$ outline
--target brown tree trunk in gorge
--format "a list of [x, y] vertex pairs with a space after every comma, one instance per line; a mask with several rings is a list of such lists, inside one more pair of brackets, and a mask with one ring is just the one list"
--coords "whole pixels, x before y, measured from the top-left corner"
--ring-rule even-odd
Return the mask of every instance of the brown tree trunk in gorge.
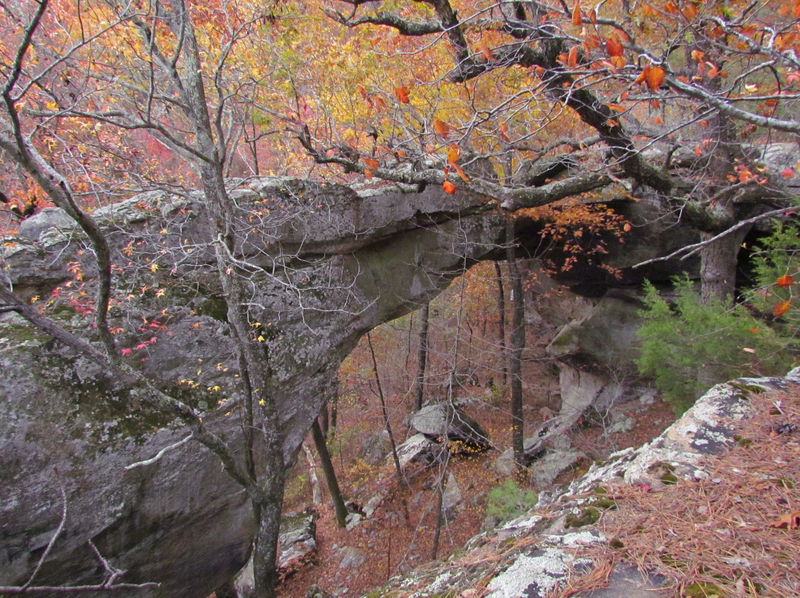
[[423, 405], [424, 383], [428, 349], [428, 340], [429, 310], [430, 304], [426, 303], [422, 308], [420, 316], [420, 325], [417, 370], [415, 392], [415, 411], [421, 410]]
[[373, 370], [376, 382], [378, 394], [381, 406], [385, 428], [389, 437], [393, 459], [395, 466], [397, 478], [400, 483], [406, 486], [409, 484], [402, 472], [397, 451], [396, 445], [392, 431], [386, 408], [384, 396], [377, 368], [377, 363], [371, 339], [370, 333], [367, 333], [367, 339], [373, 366]]
[[499, 325], [498, 337], [499, 341], [502, 366], [502, 386], [505, 388], [507, 384], [507, 350], [505, 340], [506, 329], [505, 318], [505, 296], [502, 271], [499, 262], [495, 261], [494, 264], [497, 282], [498, 294], [498, 303]]
[[524, 477], [526, 470], [523, 465], [524, 461], [524, 429], [521, 366], [521, 358], [525, 343], [524, 312], [524, 295], [522, 287], [522, 280], [518, 265], [514, 242], [514, 226], [512, 218], [508, 218], [506, 225], [506, 252], [512, 291], [513, 317], [511, 335], [511, 347], [509, 357], [509, 366], [511, 381], [511, 399], [512, 443], [514, 458], [517, 468], [517, 474], [520, 480]]
[[329, 452], [327, 448], [326, 440], [318, 421], [319, 420], [315, 420], [311, 428], [313, 441], [315, 445], [331, 496], [335, 512], [338, 526], [342, 528], [346, 526], [346, 519], [348, 512], [342, 497]]

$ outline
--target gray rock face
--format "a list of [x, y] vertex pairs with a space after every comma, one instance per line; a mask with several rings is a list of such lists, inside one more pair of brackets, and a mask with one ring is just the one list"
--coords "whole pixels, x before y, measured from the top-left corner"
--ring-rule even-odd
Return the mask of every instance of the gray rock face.
[[489, 448], [488, 435], [479, 424], [460, 409], [452, 407], [444, 403], [426, 406], [412, 415], [410, 422], [411, 428], [420, 433], [433, 438], [440, 439], [447, 438], [449, 442], [461, 442], [475, 448], [482, 449]]
[[448, 525], [454, 521], [459, 507], [463, 501], [463, 497], [457, 480], [451, 471], [448, 477], [442, 497], [442, 516], [444, 524]]
[[441, 457], [442, 449], [441, 445], [433, 441], [423, 434], [419, 433], [412, 436], [397, 447], [398, 459], [401, 467], [404, 471], [410, 464], [416, 464], [429, 465]]
[[387, 433], [385, 430], [369, 436], [365, 439], [359, 451], [359, 458], [369, 465], [375, 466], [380, 464], [384, 461], [386, 457], [391, 451], [391, 444]]
[[[70, 508], [64, 535], [57, 541], [38, 582], [52, 584], [97, 583], [97, 561], [87, 544], [91, 539], [114, 566], [127, 571], [123, 582], [161, 582], [153, 597], [201, 598], [229, 580], [246, 562], [254, 530], [251, 509], [243, 491], [226, 476], [215, 457], [192, 442], [182, 443], [153, 464], [126, 470], [127, 465], [149, 459], [186, 436], [169, 418], [150, 412], [96, 366], [38, 333], [13, 314], [0, 314], [0, 459], [0, 584], [23, 584], [60, 521], [60, 478]], [[346, 187], [280, 179], [262, 179], [235, 190], [243, 234], [236, 252], [253, 264], [251, 320], [270, 353], [274, 375], [272, 392], [283, 420], [285, 460], [288, 466], [333, 385], [339, 364], [367, 330], [413, 309], [445, 288], [465, 259], [480, 259], [503, 234], [502, 216], [483, 216], [480, 198], [463, 195], [458, 199], [432, 188], [422, 194], [382, 193], [362, 198]], [[214, 272], [213, 247], [202, 217], [202, 196], [178, 198], [152, 192], [93, 213], [108, 235], [115, 265], [114, 294], [124, 300], [111, 312], [111, 325], [123, 331], [116, 337], [131, 365], [207, 413], [203, 418], [213, 431], [230, 440], [239, 434], [237, 361], [225, 320], [227, 306]], [[84, 237], [57, 213], [49, 211], [28, 223], [25, 238], [5, 239], [0, 254], [6, 278], [21, 297], [48, 300], [54, 288], [80, 274], [90, 294], [94, 269]], [[78, 295], [60, 287], [55, 300], [57, 322], [87, 339], [93, 336]], [[459, 211], [464, 215], [459, 224], [450, 219]]]

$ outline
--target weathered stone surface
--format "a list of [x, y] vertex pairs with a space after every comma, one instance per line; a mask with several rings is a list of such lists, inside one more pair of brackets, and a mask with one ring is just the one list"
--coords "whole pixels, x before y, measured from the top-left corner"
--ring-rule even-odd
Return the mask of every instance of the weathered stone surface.
[[[391, 580], [384, 588], [371, 594], [376, 598], [412, 591], [415, 598], [432, 598], [446, 591], [470, 597], [479, 584], [487, 584], [487, 595], [496, 598], [546, 598], [558, 584], [569, 575], [575, 576], [591, 570], [593, 563], [575, 557], [575, 548], [608, 542], [594, 524], [588, 522], [576, 531], [566, 528], [567, 516], [583, 513], [600, 496], [594, 491], [599, 485], [645, 482], [655, 463], [667, 464], [674, 475], [691, 479], [706, 476], [700, 461], [700, 455], [713, 456], [704, 462], [706, 467], [714, 467], [713, 455], [733, 444], [733, 425], [748, 414], [748, 402], [742, 390], [752, 388], [784, 388], [790, 385], [800, 385], [800, 367], [783, 378], [742, 379], [714, 387], [689, 410], [686, 415], [653, 441], [637, 449], [628, 449], [612, 455], [606, 464], [592, 467], [588, 474], [573, 482], [568, 489], [556, 495], [551, 494], [532, 511], [500, 527], [475, 536], [465, 546], [467, 563], [455, 558], [435, 568], [428, 567]], [[612, 570], [607, 587], [580, 593], [587, 598], [667, 598], [675, 593], [660, 576], [639, 572], [634, 566], [621, 562]], [[513, 548], [513, 539], [523, 539]], [[480, 550], [480, 560], [471, 554]]]
[[447, 438], [449, 442], [462, 442], [474, 447], [484, 449], [490, 447], [488, 435], [479, 424], [460, 409], [454, 408], [446, 403], [427, 405], [412, 415], [410, 421], [411, 428], [424, 435], [438, 439]]
[[459, 507], [463, 503], [463, 498], [459, 484], [454, 474], [451, 471], [448, 476], [442, 498], [442, 516], [444, 524], [448, 525], [454, 521]]
[[[254, 530], [249, 502], [211, 454], [191, 442], [180, 445], [155, 464], [126, 471], [124, 466], [148, 459], [185, 436], [172, 422], [128, 401], [129, 394], [90, 362], [58, 346], [12, 314], [0, 315], [0, 405], [7, 416], [0, 418], [0, 479], [3, 489], [0, 517], [0, 583], [22, 584], [58, 523], [61, 509], [56, 469], [62, 477], [70, 512], [64, 537], [57, 542], [41, 578], [42, 583], [96, 582], [97, 563], [87, 544], [91, 538], [114, 566], [128, 571], [122, 581], [158, 581], [164, 584], [151, 595], [175, 598], [205, 597], [244, 565]], [[483, 257], [503, 234], [502, 216], [470, 216], [464, 205], [481, 205], [479, 198], [453, 197], [433, 188], [422, 194], [406, 195], [393, 191], [360, 197], [346, 187], [276, 179], [249, 181], [234, 192], [241, 207], [242, 244], [236, 250], [253, 264], [251, 317], [270, 352], [276, 402], [282, 418], [285, 460], [289, 465], [334, 383], [339, 363], [370, 328], [414, 309], [444, 289], [465, 262]], [[207, 413], [204, 419], [222, 437], [235, 438], [240, 428], [237, 411], [229, 412], [238, 393], [237, 362], [225, 320], [226, 305], [216, 278], [212, 242], [204, 224], [202, 196], [177, 197], [152, 192], [93, 213], [108, 235], [115, 263], [125, 266], [114, 277], [116, 296], [129, 296], [124, 309], [111, 312], [111, 325], [125, 329], [117, 338], [122, 348], [130, 350], [129, 363], [169, 390], [179, 392]], [[94, 268], [85, 240], [75, 227], [50, 211], [26, 224], [28, 238], [5, 239], [0, 254], [5, 276], [22, 298], [48, 297], [55, 286], [73, 278], [78, 267], [90, 293]], [[89, 322], [66, 298], [57, 298], [59, 323], [91, 338]], [[460, 209], [465, 217], [458, 223], [451, 219]], [[178, 384], [189, 380], [196, 390]]]
[[582, 459], [588, 458], [583, 452], [575, 450], [547, 450], [544, 456], [537, 459], [530, 465], [530, 482], [532, 487], [539, 490], [548, 488], [556, 477], [572, 468]]
[[364, 440], [359, 451], [359, 457], [366, 463], [373, 466], [381, 464], [385, 459], [387, 455], [391, 452], [391, 444], [387, 432], [383, 430], [377, 433], [372, 434]]
[[442, 451], [441, 445], [440, 445], [423, 434], [419, 433], [412, 436], [397, 447], [398, 459], [400, 463], [401, 469], [405, 469], [411, 464], [419, 463], [425, 465], [432, 463], [441, 457]]

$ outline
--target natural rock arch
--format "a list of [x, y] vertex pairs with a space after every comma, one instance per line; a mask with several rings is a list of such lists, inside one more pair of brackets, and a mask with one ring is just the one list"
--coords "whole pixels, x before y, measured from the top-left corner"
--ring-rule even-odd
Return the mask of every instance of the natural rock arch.
[[[19, 584], [26, 577], [59, 521], [60, 499], [53, 471], [59, 471], [71, 514], [67, 539], [59, 542], [48, 562], [45, 578], [82, 582], [93, 575], [97, 563], [86, 546], [89, 539], [132, 581], [162, 581], [154, 596], [200, 596], [228, 580], [245, 561], [253, 532], [249, 504], [241, 489], [220, 468], [215, 456], [190, 442], [178, 446], [159, 461], [126, 470], [186, 436], [153, 414], [131, 420], [124, 390], [92, 363], [25, 327], [14, 315], [0, 320], [6, 340], [0, 352], [4, 372], [19, 371], [19, 376], [0, 376], [0, 399], [13, 417], [0, 423], [7, 498], [0, 516], [5, 533], [0, 577]], [[237, 251], [251, 266], [249, 308], [265, 316], [253, 322], [270, 351], [274, 394], [283, 428], [284, 462], [289, 465], [333, 385], [340, 362], [368, 330], [411, 311], [440, 292], [470, 265], [495, 255], [505, 239], [505, 215], [479, 195], [446, 193], [430, 186], [422, 193], [408, 193], [392, 188], [358, 194], [348, 187], [285, 179], [233, 181], [241, 243]], [[115, 263], [126, 264], [116, 276], [117, 286], [135, 290], [115, 318], [143, 318], [142, 334], [157, 340], [135, 350], [142, 338], [121, 339], [134, 347], [139, 369], [152, 379], [171, 380], [208, 411], [207, 420], [224, 435], [236, 434], [235, 405], [224, 397], [235, 384], [236, 361], [224, 323], [225, 301], [214, 275], [213, 241], [198, 215], [205, 209], [200, 196], [179, 197], [152, 192], [94, 212], [111, 243]], [[28, 220], [4, 250], [5, 274], [21, 297], [46, 297], [54, 287], [81, 272], [90, 280], [93, 265], [76, 226], [53, 210]], [[652, 257], [685, 241], [674, 234], [657, 237], [652, 224], [613, 258], [623, 267], [632, 266], [630, 255]], [[67, 309], [60, 315], [66, 326], [83, 327], [80, 317]], [[524, 245], [528, 224], [520, 219], [517, 230]]]

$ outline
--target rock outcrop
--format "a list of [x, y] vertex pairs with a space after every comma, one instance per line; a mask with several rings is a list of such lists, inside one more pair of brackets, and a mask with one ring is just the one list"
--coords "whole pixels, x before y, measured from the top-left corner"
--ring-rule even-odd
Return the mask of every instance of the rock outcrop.
[[[456, 557], [436, 567], [431, 566], [391, 580], [386, 586], [371, 593], [374, 598], [394, 595], [398, 592], [413, 591], [416, 598], [430, 598], [441, 595], [445, 591], [462, 596], [483, 595], [481, 588], [486, 588], [486, 595], [496, 598], [544, 598], [568, 577], [578, 577], [592, 570], [596, 563], [575, 553], [581, 547], [608, 546], [609, 541], [595, 524], [604, 510], [615, 504], [605, 497], [605, 488], [620, 484], [645, 486], [654, 490], [662, 478], [696, 480], [708, 478], [714, 465], [713, 457], [737, 445], [736, 426], [752, 412], [747, 391], [766, 392], [800, 386], [800, 367], [783, 378], [746, 378], [715, 386], [699, 400], [685, 415], [652, 441], [638, 448], [631, 448], [613, 454], [606, 463], [597, 465], [559, 494], [541, 493], [537, 508], [497, 529], [485, 532], [471, 539], [466, 546], [468, 564]], [[664, 588], [666, 579], [638, 571], [633, 566], [622, 563], [615, 566], [608, 578], [608, 587], [582, 592], [588, 598], [634, 598], [645, 597], [666, 598], [673, 595], [673, 588]], [[784, 567], [793, 561], [791, 555], [786, 555]]]
[[[122, 582], [157, 582], [162, 585], [148, 594], [173, 598], [202, 598], [232, 578], [248, 557], [254, 526], [251, 509], [243, 490], [231, 481], [214, 456], [191, 440], [171, 419], [134, 403], [126, 389], [90, 361], [39, 333], [15, 314], [0, 314], [0, 406], [6, 415], [0, 419], [0, 481], [4, 489], [0, 506], [0, 585], [24, 584], [61, 521], [63, 490], [69, 515], [36, 583], [59, 584], [96, 583], [102, 580], [90, 540], [113, 566], [126, 571]], [[482, 201], [458, 199], [433, 189], [419, 195], [390, 190], [363, 197], [346, 187], [280, 179], [249, 181], [232, 191], [241, 209], [240, 255], [253, 263], [251, 316], [255, 330], [271, 353], [275, 397], [283, 421], [285, 462], [289, 465], [334, 382], [339, 364], [367, 330], [410, 311], [439, 292], [469, 263], [488, 253], [503, 233], [501, 215], [469, 215]], [[242, 426], [236, 408], [237, 362], [225, 320], [226, 303], [214, 273], [213, 241], [198, 215], [204, 210], [201, 196], [179, 197], [154, 191], [93, 213], [108, 236], [116, 265], [110, 321], [126, 360], [164, 388], [205, 412], [204, 421], [217, 433], [233, 443]], [[93, 264], [83, 236], [55, 209], [26, 220], [20, 237], [4, 239], [1, 256], [4, 278], [21, 298], [51, 303], [51, 313], [61, 325], [89, 339]], [[160, 460], [148, 461], [172, 445]]]
[[[64, 532], [49, 555], [38, 582], [56, 584], [98, 582], [97, 563], [90, 540], [114, 566], [127, 571], [122, 581], [162, 583], [152, 596], [199, 598], [227, 582], [246, 560], [253, 532], [251, 510], [242, 490], [225, 475], [215, 457], [190, 440], [172, 420], [135, 403], [127, 389], [84, 358], [34, 330], [14, 314], [0, 314], [0, 386], [0, 481], [4, 490], [0, 507], [0, 584], [23, 584], [61, 521], [63, 491], [68, 511]], [[469, 264], [492, 257], [505, 233], [505, 219], [478, 195], [449, 195], [431, 186], [423, 193], [404, 193], [392, 187], [360, 195], [343, 186], [284, 179], [236, 181], [232, 193], [239, 207], [237, 256], [249, 263], [250, 315], [254, 332], [271, 355], [273, 393], [282, 419], [285, 462], [288, 466], [333, 386], [339, 364], [366, 332], [429, 301]], [[227, 305], [215, 275], [214, 240], [204, 224], [202, 196], [150, 192], [93, 213], [110, 240], [115, 273], [110, 321], [129, 364], [202, 411], [211, 429], [230, 441], [238, 434], [236, 359], [225, 320]], [[48, 210], [25, 221], [17, 238], [4, 239], [0, 258], [4, 279], [22, 299], [50, 303], [52, 316], [63, 326], [92, 340], [89, 318], [94, 267], [85, 237], [58, 211]], [[674, 234], [656, 245], [650, 233], [625, 244], [638, 258], [675, 245]]]

